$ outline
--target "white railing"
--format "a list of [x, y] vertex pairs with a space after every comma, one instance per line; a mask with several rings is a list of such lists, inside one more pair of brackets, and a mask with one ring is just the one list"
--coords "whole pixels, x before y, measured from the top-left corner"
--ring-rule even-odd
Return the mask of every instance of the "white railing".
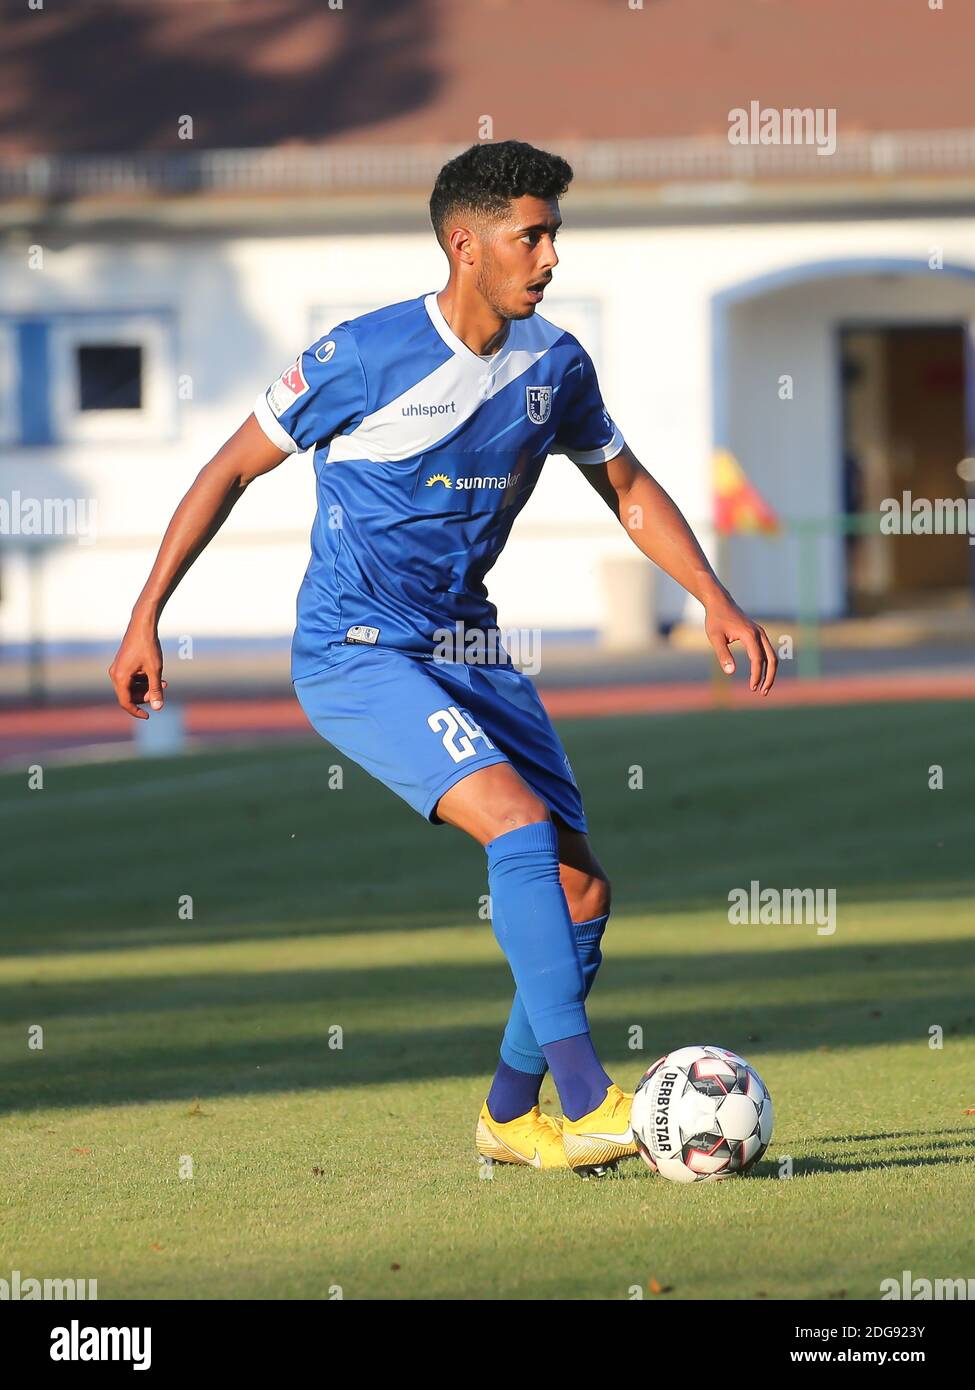
[[[125, 155], [47, 155], [0, 161], [0, 198], [208, 191], [239, 194], [384, 189], [429, 189], [441, 165], [465, 146], [464, 145], [328, 145], [304, 149], [193, 150]], [[573, 166], [577, 182], [597, 185], [682, 180], [732, 180], [785, 177], [886, 177], [975, 174], [975, 129], [845, 134], [839, 122], [835, 153], [821, 157], [815, 145], [733, 145], [719, 137], [570, 142], [553, 142]]]

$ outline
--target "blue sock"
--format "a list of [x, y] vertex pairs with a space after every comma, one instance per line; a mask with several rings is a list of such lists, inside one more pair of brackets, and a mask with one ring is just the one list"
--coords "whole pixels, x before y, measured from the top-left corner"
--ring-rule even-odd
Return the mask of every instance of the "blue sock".
[[[610, 1083], [593, 1050], [584, 1007], [585, 982], [574, 930], [560, 881], [556, 830], [550, 820], [520, 827], [495, 838], [486, 845], [493, 930], [510, 967], [533, 1034], [551, 1070], [567, 1116], [577, 1118], [599, 1103]], [[598, 1095], [594, 1103], [579, 1111], [583, 1096]]]
[[557, 1082], [564, 1115], [571, 1120], [576, 1120], [589, 1113], [602, 1103], [612, 1082], [598, 1059], [588, 1031], [584, 1034], [544, 1045], [544, 1054]]
[[488, 1108], [493, 1118], [502, 1124], [526, 1114], [538, 1103], [541, 1084], [547, 1065], [543, 1055], [540, 1072], [531, 1073], [515, 1069], [500, 1059], [487, 1100]]
[[[532, 1031], [520, 993], [516, 991], [502, 1041], [498, 1068], [488, 1098], [488, 1107], [494, 1119], [504, 1122], [525, 1114], [537, 1103], [547, 1063]], [[585, 996], [589, 993], [602, 959], [601, 940], [609, 918], [606, 914], [586, 922], [573, 924], [579, 958], [583, 970]], [[575, 1119], [592, 1109], [601, 1102], [605, 1092], [604, 1088], [593, 1105], [569, 1116]]]

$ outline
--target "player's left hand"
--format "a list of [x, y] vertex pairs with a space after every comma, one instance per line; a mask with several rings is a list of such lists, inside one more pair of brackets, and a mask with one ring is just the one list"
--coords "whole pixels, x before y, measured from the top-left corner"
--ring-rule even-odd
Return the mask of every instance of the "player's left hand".
[[734, 658], [729, 648], [731, 642], [742, 641], [750, 662], [750, 691], [767, 696], [775, 680], [778, 662], [772, 643], [764, 629], [749, 619], [730, 598], [719, 598], [706, 607], [705, 630], [723, 671], [730, 676], [736, 670]]

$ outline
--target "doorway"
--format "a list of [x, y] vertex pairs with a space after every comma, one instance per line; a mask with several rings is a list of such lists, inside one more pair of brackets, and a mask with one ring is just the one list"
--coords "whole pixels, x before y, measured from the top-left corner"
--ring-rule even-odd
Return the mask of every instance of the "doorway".
[[[967, 496], [958, 466], [967, 453], [966, 401], [966, 324], [917, 325], [904, 326], [849, 326], [840, 332], [843, 439], [843, 504], [846, 514], [878, 512], [885, 498], [949, 499]], [[857, 615], [941, 603], [953, 592], [964, 593], [970, 585], [971, 551], [966, 535], [878, 535], [873, 533], [847, 536], [848, 611]]]

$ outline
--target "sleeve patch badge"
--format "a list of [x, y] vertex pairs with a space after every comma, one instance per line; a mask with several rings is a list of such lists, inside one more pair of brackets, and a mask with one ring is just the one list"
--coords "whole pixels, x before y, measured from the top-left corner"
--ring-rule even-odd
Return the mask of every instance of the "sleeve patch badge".
[[302, 370], [300, 356], [292, 366], [288, 369], [270, 387], [267, 394], [268, 403], [275, 417], [279, 418], [299, 397], [307, 392], [310, 388]]

